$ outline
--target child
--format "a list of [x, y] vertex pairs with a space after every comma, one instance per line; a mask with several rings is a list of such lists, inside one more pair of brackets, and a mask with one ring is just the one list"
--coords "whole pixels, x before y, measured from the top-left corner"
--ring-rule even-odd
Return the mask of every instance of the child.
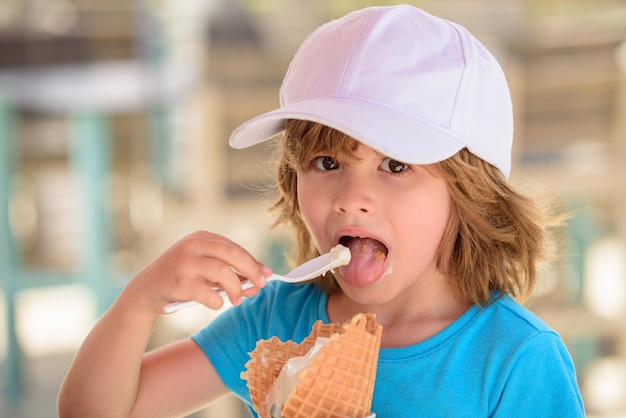
[[[59, 397], [60, 417], [125, 416], [167, 417], [188, 414], [231, 390], [249, 404], [248, 388], [239, 376], [257, 340], [278, 336], [282, 340], [302, 341], [315, 321], [342, 322], [361, 312], [373, 312], [384, 328], [372, 410], [379, 418], [424, 416], [573, 417], [585, 416], [572, 362], [560, 337], [512, 298], [527, 299], [535, 283], [535, 264], [543, 255], [547, 217], [537, 204], [513, 190], [505, 179], [509, 176], [512, 129], [511, 101], [503, 72], [491, 54], [463, 28], [410, 6], [365, 8], [322, 26], [304, 41], [291, 64], [281, 89], [281, 108], [250, 120], [234, 132], [230, 144], [237, 148], [254, 145], [284, 130], [278, 177], [277, 223], [289, 223], [295, 228], [298, 262], [303, 262], [341, 243], [351, 248], [353, 261], [312, 283], [296, 285], [265, 281], [271, 272], [245, 250], [226, 238], [201, 230], [182, 239], [135, 276], [86, 339], [68, 373]], [[164, 306], [176, 300], [195, 300], [215, 310], [223, 304], [211, 285], [223, 286], [234, 306], [190, 339], [180, 341], [144, 354], [153, 327]], [[256, 286], [243, 292], [239, 280], [250, 279]]]

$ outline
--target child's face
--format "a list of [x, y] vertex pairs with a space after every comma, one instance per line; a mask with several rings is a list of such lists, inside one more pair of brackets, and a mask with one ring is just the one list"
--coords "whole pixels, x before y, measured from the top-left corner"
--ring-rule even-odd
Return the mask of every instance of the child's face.
[[312, 157], [310, 164], [297, 172], [298, 203], [303, 218], [320, 252], [326, 252], [338, 243], [349, 246], [352, 254], [351, 264], [335, 271], [335, 276], [342, 290], [351, 297], [372, 303], [393, 298], [404, 292], [409, 292], [443, 277], [436, 269], [438, 251], [449, 217], [451, 201], [445, 181], [433, 175], [437, 168], [405, 164], [387, 157], [364, 145], [359, 145], [352, 156], [323, 154]]

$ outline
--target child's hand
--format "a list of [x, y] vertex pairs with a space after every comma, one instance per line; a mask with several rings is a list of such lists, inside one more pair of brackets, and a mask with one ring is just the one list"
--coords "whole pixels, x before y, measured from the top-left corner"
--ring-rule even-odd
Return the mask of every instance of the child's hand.
[[[165, 305], [177, 301], [193, 300], [213, 309], [219, 309], [223, 304], [223, 299], [213, 288], [217, 286], [225, 290], [231, 302], [236, 305], [241, 303], [243, 296], [248, 297], [256, 295], [258, 289], [264, 286], [271, 271], [240, 246], [222, 236], [205, 231], [197, 231], [178, 241], [136, 275], [124, 290], [124, 295], [130, 303], [140, 303], [151, 312], [161, 313]], [[242, 292], [240, 281], [248, 279], [256, 286]]]

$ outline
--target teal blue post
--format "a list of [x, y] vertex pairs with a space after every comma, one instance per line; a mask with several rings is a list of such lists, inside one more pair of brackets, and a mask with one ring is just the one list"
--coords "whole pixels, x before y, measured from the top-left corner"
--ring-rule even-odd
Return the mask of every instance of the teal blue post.
[[112, 245], [112, 237], [109, 218], [110, 188], [108, 180], [111, 170], [111, 137], [108, 121], [103, 115], [86, 111], [73, 116], [72, 122], [73, 126], [71, 156], [71, 161], [78, 184], [78, 191], [84, 230], [80, 259], [80, 274], [84, 282], [97, 298], [97, 305], [98, 315], [102, 315], [111, 302], [110, 285], [112, 271], [110, 261]]
[[[577, 204], [570, 207], [575, 214], [569, 221], [567, 232], [568, 246], [568, 273], [571, 302], [578, 305], [582, 303], [586, 268], [585, 257], [590, 245], [606, 234], [606, 227], [597, 223], [591, 215], [589, 205]], [[575, 365], [578, 378], [583, 379], [593, 359], [597, 358], [600, 348], [597, 338], [590, 334], [582, 334], [577, 333], [567, 342]]]
[[169, 113], [167, 108], [162, 105], [155, 105], [150, 108], [148, 113], [150, 133], [150, 157], [153, 173], [161, 184], [169, 184], [169, 158], [171, 154], [169, 137]]
[[288, 264], [285, 256], [287, 247], [287, 243], [285, 239], [274, 239], [269, 242], [265, 256], [267, 258], [266, 263], [272, 270], [277, 272], [288, 271], [290, 266]]
[[601, 227], [595, 223], [590, 215], [588, 206], [582, 204], [578, 205], [571, 205], [575, 214], [569, 221], [567, 232], [568, 262], [570, 292], [571, 301], [576, 304], [582, 303], [582, 294], [584, 283], [585, 258], [589, 245], [599, 238], [602, 234]]
[[5, 298], [5, 309], [7, 336], [7, 351], [3, 373], [3, 394], [9, 405], [13, 406], [17, 404], [21, 397], [22, 387], [22, 355], [15, 327], [16, 317], [15, 297], [19, 285], [18, 281], [20, 260], [19, 252], [11, 230], [10, 219], [10, 198], [12, 194], [11, 182], [16, 169], [18, 157], [16, 148], [15, 115], [9, 105], [0, 98], [0, 235], [0, 280]]

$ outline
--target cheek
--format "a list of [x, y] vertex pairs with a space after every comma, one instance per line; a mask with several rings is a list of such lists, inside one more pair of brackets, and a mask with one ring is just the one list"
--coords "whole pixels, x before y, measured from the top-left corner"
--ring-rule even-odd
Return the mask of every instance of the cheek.
[[298, 206], [303, 217], [306, 218], [309, 211], [312, 205], [311, 203], [312, 199], [310, 197], [314, 195], [314, 192], [311, 187], [311, 182], [303, 178], [304, 175], [298, 174], [297, 183], [297, 198]]
[[439, 248], [445, 232], [448, 223], [450, 219], [451, 199], [447, 191], [437, 196], [436, 200], [430, 205], [425, 217], [426, 224], [424, 227], [427, 232], [431, 235], [431, 239], [436, 246], [436, 248]]
[[411, 203], [408, 202], [403, 208], [401, 213], [397, 213], [394, 218], [402, 221], [396, 225], [396, 230], [399, 230], [403, 241], [412, 254], [421, 254], [425, 257], [429, 258], [436, 257], [450, 218], [451, 200], [447, 189], [435, 188], [428, 193], [414, 196]]
[[304, 176], [299, 175], [297, 183], [297, 199], [301, 215], [307, 227], [313, 236], [315, 241], [317, 242], [317, 235], [322, 223], [323, 219], [320, 201], [321, 192], [320, 187], [320, 182], [313, 181]]

